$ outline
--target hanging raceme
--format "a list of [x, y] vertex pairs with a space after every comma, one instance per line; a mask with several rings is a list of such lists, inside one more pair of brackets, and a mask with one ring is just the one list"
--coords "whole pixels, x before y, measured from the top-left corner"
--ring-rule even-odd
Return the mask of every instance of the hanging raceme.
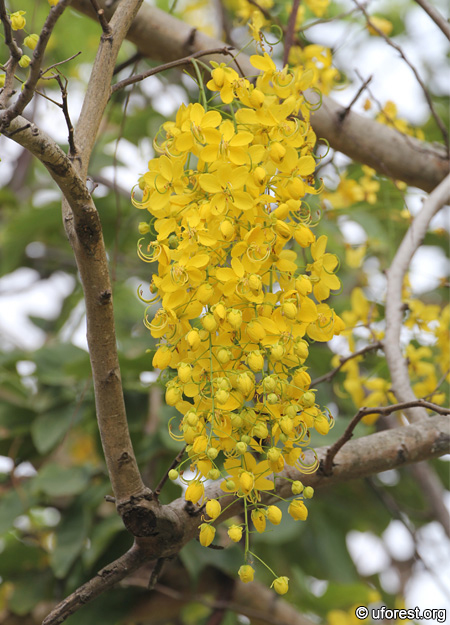
[[[342, 331], [345, 324], [325, 301], [341, 285], [335, 274], [338, 259], [326, 250], [327, 236], [314, 236], [311, 211], [304, 197], [320, 192], [314, 180], [316, 137], [309, 123], [310, 109], [302, 91], [312, 85], [313, 73], [297, 68], [278, 71], [269, 54], [251, 56], [252, 65], [261, 71], [254, 84], [223, 64], [214, 64], [208, 89], [219, 94], [221, 103], [214, 97], [208, 111], [199, 103], [181, 106], [174, 122], [165, 122], [154, 146], [160, 155], [150, 161], [148, 170], [139, 180], [143, 200], [132, 199], [135, 206], [152, 214], [152, 224], [141, 223], [140, 233], [155, 232], [157, 236], [145, 246], [139, 240], [139, 255], [145, 262], [158, 262], [158, 270], [151, 279], [150, 292], [162, 305], [150, 319], [147, 315], [144, 323], [159, 343], [152, 365], [174, 372], [166, 387], [166, 403], [178, 411], [169, 424], [172, 437], [186, 443], [187, 458], [168, 477], [188, 483], [185, 498], [193, 504], [203, 504], [205, 481], [223, 479], [221, 488], [225, 495], [233, 494], [244, 501], [246, 523], [229, 527], [228, 534], [234, 543], [245, 537], [245, 563], [238, 572], [242, 581], [252, 581], [256, 555], [249, 551], [249, 532], [280, 524], [282, 513], [278, 506], [262, 504], [261, 492], [275, 492], [275, 482], [287, 463], [306, 473], [315, 471], [318, 461], [308, 462], [306, 454], [312, 428], [326, 435], [333, 418], [317, 404], [306, 365], [310, 341], [327, 341]], [[223, 512], [219, 500], [207, 500], [199, 540], [206, 547], [213, 541], [215, 531], [212, 524]], [[295, 480], [291, 492], [297, 497], [288, 508], [293, 519], [305, 520], [308, 512], [303, 500], [314, 493]], [[288, 578], [274, 575], [273, 588], [282, 595], [288, 590]], [[189, 466], [195, 477], [187, 481], [182, 471]], [[295, 241], [303, 252], [297, 255]]]

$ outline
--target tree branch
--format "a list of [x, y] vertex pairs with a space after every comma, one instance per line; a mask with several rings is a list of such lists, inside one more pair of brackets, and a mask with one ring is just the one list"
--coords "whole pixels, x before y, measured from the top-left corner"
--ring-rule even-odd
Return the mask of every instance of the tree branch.
[[403, 411], [409, 408], [420, 406], [425, 409], [433, 410], [439, 414], [444, 415], [450, 415], [450, 409], [443, 408], [435, 404], [419, 399], [419, 400], [375, 408], [364, 407], [359, 409], [357, 413], [352, 419], [341, 437], [332, 445], [328, 449], [322, 469], [325, 475], [331, 475], [333, 468], [333, 459], [341, 448], [352, 438], [354, 429], [361, 420], [363, 418], [368, 415], [377, 414], [386, 416], [398, 411]]
[[[450, 200], [450, 173], [429, 196], [425, 201], [421, 210], [414, 219], [396, 253], [387, 274], [387, 286], [385, 312], [386, 328], [383, 347], [391, 377], [393, 391], [398, 401], [403, 402], [408, 402], [416, 400], [410, 384], [407, 364], [402, 354], [400, 346], [400, 334], [403, 318], [402, 290], [404, 278], [412, 258], [424, 238], [431, 220], [437, 211]], [[426, 412], [422, 409], [405, 410], [405, 414], [412, 420], [426, 418]]]
[[84, 182], [75, 170], [74, 165], [64, 152], [44, 133], [19, 115], [9, 126], [8, 136], [28, 150], [43, 163], [62, 192], [70, 210], [70, 214], [66, 218], [73, 226], [72, 243], [85, 295], [88, 328], [87, 335], [93, 374], [98, 423], [108, 469], [117, 504], [127, 500], [131, 496], [140, 496], [147, 492], [141, 478], [130, 440], [123, 396], [117, 352], [110, 280], [100, 221], [96, 208]]
[[289, 53], [294, 41], [295, 27], [300, 0], [293, 0], [292, 6], [285, 35], [285, 38], [283, 54], [283, 67], [288, 63]]
[[145, 556], [141, 550], [134, 545], [130, 550], [116, 560], [99, 571], [95, 577], [85, 584], [80, 587], [73, 593], [55, 607], [42, 622], [42, 625], [58, 625], [63, 622], [72, 614], [79, 610], [84, 605], [104, 592], [141, 566], [145, 560]]
[[310, 386], [313, 387], [323, 382], [331, 380], [341, 369], [348, 361], [353, 359], [368, 352], [383, 348], [382, 347], [382, 343], [379, 341], [368, 345], [353, 353], [346, 357], [340, 357], [340, 364], [332, 370], [316, 379], [312, 380]]
[[436, 24], [447, 38], [450, 40], [450, 25], [434, 6], [428, 3], [427, 0], [415, 0], [415, 2], [421, 6]]
[[[353, 479], [361, 478], [391, 469], [444, 455], [450, 451], [450, 424], [447, 416], [437, 416], [423, 422], [377, 433], [348, 442], [336, 455], [332, 475], [325, 475], [322, 469], [313, 474], [306, 475], [292, 466], [277, 475], [276, 496], [268, 492], [262, 494], [263, 503], [278, 501], [278, 497], [287, 498], [292, 497], [291, 482], [297, 480], [318, 489]], [[139, 531], [136, 543], [137, 554], [128, 552], [127, 561], [129, 568], [116, 568], [120, 559], [104, 569], [107, 573], [106, 582], [102, 581], [101, 572], [79, 589], [53, 610], [42, 625], [57, 625], [82, 605], [81, 596], [85, 604], [125, 577], [145, 560], [155, 560], [176, 555], [183, 546], [198, 535], [199, 515], [200, 508], [196, 509], [186, 503], [185, 498], [180, 498], [163, 507], [150, 500], [147, 508], [141, 507], [140, 527], [129, 528], [135, 535]], [[219, 481], [206, 489], [206, 497], [213, 499], [220, 496], [224, 511], [218, 519], [219, 523], [242, 511], [242, 499], [223, 495]], [[329, 451], [328, 447], [317, 449], [317, 455], [322, 467]], [[149, 515], [146, 519], [142, 514], [146, 509]], [[123, 507], [134, 506], [131, 502]]]
[[[428, 144], [411, 137], [407, 144], [401, 140], [402, 136], [398, 131], [351, 111], [345, 118], [344, 122], [340, 121], [346, 109], [329, 97], [323, 96], [322, 107], [311, 116], [311, 123], [318, 137], [325, 137], [333, 149], [343, 152], [351, 158], [368, 165], [382, 174], [427, 191], [432, 191], [447, 174], [449, 170], [449, 163], [445, 149], [440, 146]], [[201, 50], [223, 47], [225, 44], [198, 31], [172, 16], [154, 7], [143, 5], [129, 30], [127, 38], [135, 44], [142, 55], [157, 60], [167, 62], [175, 60]], [[73, 0], [73, 7], [96, 20], [96, 17], [89, 0]], [[253, 75], [255, 71], [246, 55], [241, 52], [238, 59], [245, 74]], [[228, 59], [218, 54], [206, 59], [225, 63]], [[104, 7], [106, 16], [111, 15], [113, 9], [107, 9], [105, 0], [98, 0], [99, 4]]]

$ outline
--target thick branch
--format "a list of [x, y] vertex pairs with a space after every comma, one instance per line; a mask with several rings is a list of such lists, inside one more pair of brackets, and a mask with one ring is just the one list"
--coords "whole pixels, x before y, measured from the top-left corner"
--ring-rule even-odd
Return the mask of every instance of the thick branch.
[[[332, 474], [327, 477], [320, 468], [315, 474], [306, 475], [292, 467], [287, 467], [277, 478], [276, 495], [286, 498], [291, 497], [291, 480], [300, 480], [306, 485], [310, 485], [317, 489], [352, 479], [366, 477], [373, 474], [446, 454], [450, 449], [450, 430], [448, 416], [437, 416], [417, 425], [411, 425], [370, 435], [347, 443], [336, 456]], [[197, 536], [203, 508], [195, 508], [181, 497], [167, 506], [161, 506], [153, 500], [143, 501], [134, 531], [139, 536], [135, 542], [148, 561], [176, 555], [184, 545]], [[56, 625], [78, 608], [65, 613], [63, 606], [68, 602], [71, 607], [83, 605], [78, 598], [81, 592], [85, 603], [99, 595], [105, 589], [110, 587], [110, 577], [103, 589], [99, 574], [79, 589], [52, 612], [53, 615], [65, 614], [64, 618], [47, 618], [43, 625]], [[226, 509], [219, 518], [219, 523], [242, 511], [242, 500], [232, 496], [224, 497], [218, 481], [207, 489], [206, 496], [212, 499], [220, 496], [223, 509], [234, 500], [233, 505]], [[112, 584], [125, 578], [131, 570], [135, 570], [138, 556], [134, 555], [132, 569], [113, 572]], [[329, 448], [325, 447], [317, 450], [318, 459], [323, 464]], [[266, 492], [262, 497], [265, 504], [274, 501], [274, 496]], [[132, 510], [134, 502], [130, 502], [122, 507]], [[106, 569], [116, 566], [117, 562]], [[92, 588], [93, 594], [87, 593]]]
[[[400, 333], [402, 325], [404, 311], [402, 301], [402, 291], [404, 278], [412, 258], [424, 238], [431, 220], [437, 211], [450, 200], [450, 173], [429, 196], [425, 201], [422, 208], [413, 221], [397, 251], [387, 275], [387, 287], [385, 313], [386, 325], [385, 337], [383, 344], [385, 354], [390, 373], [394, 393], [398, 401], [407, 402], [417, 400], [410, 385], [407, 363], [402, 354], [400, 344]], [[426, 412], [422, 409], [414, 408], [405, 412], [410, 419], [415, 420], [426, 417]]]
[[430, 4], [427, 0], [415, 0], [415, 2], [421, 6], [440, 29], [446, 37], [450, 40], [450, 25], [434, 6]]
[[[328, 476], [320, 469], [313, 474], [307, 475], [292, 467], [287, 467], [277, 478], [276, 493], [285, 498], [291, 498], [291, 482], [282, 478], [289, 478], [289, 480], [301, 480], [305, 486], [309, 485], [318, 489], [349, 480], [363, 478], [380, 472], [444, 455], [450, 451], [450, 422], [448, 416], [437, 416], [420, 423], [374, 434], [347, 442], [335, 457], [332, 474]], [[183, 545], [198, 534], [199, 516], [192, 516], [183, 499], [179, 499], [168, 506], [181, 515], [184, 534], [182, 541]], [[232, 497], [224, 499], [220, 484], [214, 484], [207, 489], [206, 494], [209, 498], [221, 497], [220, 501], [223, 509], [232, 501]], [[239, 500], [219, 517], [219, 522], [236, 515], [241, 509]], [[317, 450], [317, 455], [322, 467], [328, 452], [329, 447], [324, 447]], [[265, 503], [273, 501], [273, 496], [266, 492], [262, 497]]]
[[[79, 163], [81, 178], [86, 179], [90, 157], [104, 112], [110, 96], [110, 86], [118, 53], [129, 28], [141, 5], [143, 0], [133, 0], [128, 2], [120, 2], [112, 18], [110, 13], [105, 12], [106, 19], [109, 23], [109, 32], [102, 35], [98, 51], [94, 63], [79, 119], [75, 130], [75, 143], [80, 155]], [[97, 13], [93, 8], [90, 0], [87, 3], [96, 20], [98, 17]], [[100, 10], [104, 8], [98, 2]]]
[[[351, 158], [371, 166], [382, 174], [430, 192], [439, 184], [449, 171], [449, 164], [445, 149], [440, 146], [428, 144], [411, 137], [406, 138], [397, 131], [352, 111], [345, 116], [345, 108], [329, 97], [324, 96], [321, 108], [313, 114], [311, 122], [318, 137], [325, 137], [333, 149], [343, 152]], [[143, 5], [129, 30], [127, 38], [135, 44], [142, 55], [165, 62], [173, 61], [198, 51], [214, 48], [223, 47], [224, 43], [205, 35], [172, 16], [154, 7]], [[73, 0], [73, 7], [95, 19], [97, 18], [89, 0]], [[246, 55], [239, 54], [239, 63], [246, 75], [253, 75], [255, 71]], [[221, 62], [228, 62], [228, 57], [214, 55], [206, 59]], [[104, 9], [107, 16], [111, 15], [111, 9]], [[99, 0], [99, 5], [105, 7], [105, 0]]]
[[72, 243], [85, 294], [86, 310], [88, 325], [87, 335], [93, 374], [98, 424], [114, 493], [118, 504], [132, 496], [138, 496], [146, 492], [135, 459], [128, 430], [117, 352], [112, 301], [112, 294], [106, 255], [98, 213], [84, 182], [75, 170], [71, 161], [53, 141], [33, 124], [19, 116], [10, 124], [8, 132], [12, 139], [25, 148], [43, 163], [62, 192], [70, 208], [70, 213], [67, 217], [73, 227]]
[[119, 581], [140, 567], [144, 560], [144, 555], [135, 545], [131, 549], [119, 558], [99, 571], [97, 575], [88, 582], [80, 587], [73, 593], [60, 603], [56, 607], [44, 620], [42, 625], [58, 625], [63, 622], [72, 614], [89, 602], [113, 586]]

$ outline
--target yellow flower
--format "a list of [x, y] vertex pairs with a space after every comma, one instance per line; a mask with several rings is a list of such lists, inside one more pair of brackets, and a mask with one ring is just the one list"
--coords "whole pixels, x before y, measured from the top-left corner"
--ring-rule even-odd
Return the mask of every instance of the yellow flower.
[[296, 520], [306, 520], [308, 514], [308, 510], [301, 499], [294, 499], [290, 504], [288, 509], [288, 513]]
[[201, 546], [207, 547], [211, 544], [214, 538], [216, 530], [214, 527], [207, 523], [204, 523], [199, 526], [200, 528], [199, 539]]
[[57, 5], [59, 0], [48, 0], [49, 5], [52, 6], [56, 6], [56, 3]]
[[235, 525], [231, 525], [229, 529], [228, 530], [228, 535], [233, 542], [238, 542], [241, 540], [242, 536], [242, 527]]
[[279, 577], [274, 580], [271, 586], [278, 594], [283, 595], [287, 593], [289, 589], [288, 582], [289, 582], [289, 578], [285, 576], [281, 577]]
[[251, 518], [254, 526], [258, 533], [263, 533], [265, 529], [266, 525], [266, 517], [262, 511], [260, 510], [252, 510], [251, 514]]
[[27, 13], [24, 11], [18, 11], [14, 13], [13, 12], [10, 16], [11, 24], [12, 29], [16, 31], [24, 28], [26, 24], [26, 20], [23, 16]]
[[254, 580], [254, 569], [249, 565], [242, 565], [239, 569], [238, 574], [240, 578], [243, 583], [248, 583]]
[[270, 505], [267, 509], [267, 517], [270, 522], [275, 525], [277, 525], [281, 522], [282, 516], [282, 511], [278, 507], [274, 505]]
[[248, 496], [252, 501], [260, 499], [259, 491], [273, 490], [274, 484], [272, 480], [267, 479], [272, 472], [267, 461], [257, 462], [255, 458], [248, 452], [237, 458], [231, 458], [225, 461], [224, 467], [231, 477], [228, 481], [231, 481], [233, 485], [229, 488], [226, 481], [222, 482], [221, 489], [227, 492], [237, 492], [241, 491], [242, 495]]
[[39, 39], [39, 35], [37, 34], [31, 34], [24, 39], [24, 44], [32, 50], [34, 50], [36, 46]]
[[367, 23], [367, 28], [369, 32], [372, 36], [380, 36], [379, 31], [388, 36], [389, 36], [393, 29], [393, 25], [390, 21], [385, 18], [376, 16], [370, 16], [370, 22]]
[[193, 503], [194, 504], [201, 500], [204, 494], [204, 486], [202, 482], [195, 480], [190, 483], [187, 488], [185, 494], [185, 500]]

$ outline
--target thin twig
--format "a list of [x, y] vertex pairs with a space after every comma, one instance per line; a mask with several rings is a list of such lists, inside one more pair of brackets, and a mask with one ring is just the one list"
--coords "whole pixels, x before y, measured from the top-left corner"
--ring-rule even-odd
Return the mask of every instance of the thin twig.
[[44, 78], [43, 78], [47, 72], [56, 67], [66, 63], [74, 59], [83, 53], [80, 51], [62, 61], [53, 64], [48, 67], [44, 70], [41, 71], [41, 78], [46, 79]]
[[371, 351], [378, 349], [382, 349], [382, 343], [380, 341], [366, 346], [346, 357], [340, 357], [340, 364], [336, 368], [325, 374], [311, 381], [311, 386], [313, 387], [325, 381], [328, 381], [334, 377], [348, 361], [359, 356]]
[[201, 58], [199, 57], [215, 54], [227, 54], [231, 56], [236, 63], [236, 60], [231, 47], [225, 46], [225, 47], [199, 51], [183, 58], [164, 64], [123, 80], [115, 84], [111, 88], [111, 95], [117, 91], [123, 88], [141, 81], [151, 76], [164, 71], [190, 63], [194, 59]]
[[399, 53], [401, 57], [410, 68], [414, 74], [424, 94], [430, 109], [432, 115], [441, 132], [445, 144], [449, 151], [449, 139], [447, 130], [445, 125], [437, 113], [435, 109], [428, 90], [417, 70], [405, 55], [401, 47], [397, 44], [372, 22], [364, 6], [359, 3], [358, 0], [353, 0], [353, 1], [363, 13], [366, 19], [368, 25], [392, 47]]
[[340, 115], [341, 119], [341, 123], [347, 116], [350, 112], [351, 109], [356, 102], [364, 91], [366, 90], [373, 77], [374, 76], [369, 76], [363, 83], [348, 106], [342, 111]]
[[421, 6], [449, 40], [450, 40], [450, 25], [434, 6], [430, 5], [426, 0], [415, 0], [415, 2]]
[[436, 404], [418, 398], [418, 400], [400, 403], [383, 407], [372, 408], [364, 407], [359, 409], [357, 413], [352, 419], [342, 435], [334, 444], [329, 447], [323, 465], [323, 473], [328, 476], [332, 475], [333, 462], [334, 458], [343, 445], [351, 439], [355, 428], [362, 418], [369, 415], [377, 414], [386, 416], [395, 412], [418, 406], [432, 410], [437, 413], [443, 415], [450, 415], [450, 409], [443, 408]]
[[104, 34], [105, 36], [110, 37], [112, 33], [112, 30], [105, 16], [104, 9], [100, 8], [98, 4], [97, 0], [90, 0], [91, 3], [96, 13]]
[[16, 68], [22, 55], [22, 51], [17, 44], [14, 38], [12, 31], [11, 23], [6, 9], [4, 0], [0, 0], [0, 19], [3, 25], [5, 43], [8, 47], [10, 52], [9, 58], [4, 67], [6, 72], [5, 81], [2, 92], [0, 96], [0, 102], [2, 107], [6, 107], [6, 104], [14, 93], [13, 86]]
[[134, 65], [139, 61], [145, 57], [139, 52], [137, 52], [134, 54], [128, 59], [121, 63], [116, 66], [114, 70], [113, 75], [117, 75], [119, 73], [124, 69], [132, 65]]
[[28, 77], [23, 86], [22, 90], [14, 103], [5, 110], [0, 112], [0, 132], [9, 126], [12, 120], [22, 113], [25, 108], [30, 102], [34, 95], [37, 83], [41, 76], [41, 66], [46, 48], [51, 35], [59, 18], [72, 0], [59, 0], [58, 4], [52, 6], [42, 28], [38, 41], [34, 50]]
[[[387, 285], [385, 311], [386, 325], [385, 336], [383, 347], [391, 377], [393, 391], [398, 401], [414, 401], [416, 398], [411, 387], [407, 364], [403, 356], [400, 346], [400, 334], [404, 312], [402, 300], [402, 291], [404, 278], [412, 258], [425, 236], [432, 218], [450, 199], [450, 173], [446, 178], [438, 185], [425, 201], [420, 211], [414, 219], [404, 237], [395, 255], [387, 274]], [[425, 417], [426, 413], [419, 408], [406, 412], [407, 417], [413, 420], [417, 420]]]
[[288, 63], [289, 53], [294, 41], [295, 26], [299, 7], [300, 3], [300, 0], [293, 0], [292, 8], [291, 10], [285, 35], [285, 39], [283, 57], [283, 67]]
[[64, 85], [62, 77], [58, 73], [54, 77], [58, 83], [61, 91], [62, 103], [62, 109], [65, 119], [68, 130], [68, 135], [69, 153], [72, 157], [77, 155], [77, 150], [76, 146], [74, 142], [74, 129], [70, 117], [68, 108], [67, 95], [67, 86], [68, 82], [66, 78], [64, 78], [65, 82]]
[[186, 447], [185, 445], [181, 451], [180, 451], [172, 462], [170, 466], [165, 473], [153, 492], [154, 497], [157, 499], [162, 489], [168, 478], [168, 475], [171, 470], [178, 466], [185, 452]]
[[148, 584], [148, 590], [153, 590], [158, 582], [158, 578], [162, 570], [164, 564], [167, 558], [159, 558], [156, 562], [155, 566], [152, 571], [151, 574]]

